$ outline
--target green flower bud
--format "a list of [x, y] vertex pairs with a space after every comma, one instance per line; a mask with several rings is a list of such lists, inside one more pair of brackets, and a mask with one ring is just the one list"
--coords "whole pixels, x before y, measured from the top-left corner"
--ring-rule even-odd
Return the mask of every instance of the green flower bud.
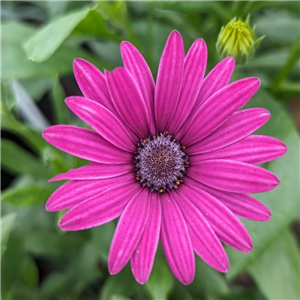
[[254, 34], [255, 26], [251, 29], [249, 22], [250, 17], [248, 16], [245, 21], [245, 22], [240, 19], [234, 18], [224, 27], [222, 27], [217, 40], [216, 47], [217, 51], [221, 57], [233, 56], [238, 64], [243, 64], [251, 59], [254, 55], [255, 50], [257, 49], [264, 36], [256, 39]]

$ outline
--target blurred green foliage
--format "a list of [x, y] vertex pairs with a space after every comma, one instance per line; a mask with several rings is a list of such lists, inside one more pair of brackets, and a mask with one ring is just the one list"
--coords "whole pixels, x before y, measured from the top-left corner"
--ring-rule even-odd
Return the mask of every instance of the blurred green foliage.
[[[143, 1], [126, 2], [122, 1], [1, 1], [2, 14], [1, 125], [6, 137], [1, 142], [1, 168], [14, 178], [2, 193], [1, 247], [2, 267], [2, 299], [60, 299], [68, 300], [83, 299], [123, 300], [130, 299], [205, 299], [209, 300], [218, 299], [299, 299], [299, 245], [290, 229], [291, 224], [298, 219], [299, 197], [299, 138], [286, 107], [289, 100], [299, 96], [300, 88], [299, 34], [300, 6], [298, 1]], [[51, 147], [42, 139], [40, 126], [30, 121], [16, 100], [19, 92], [14, 83], [24, 88], [35, 109], [41, 109], [52, 123], [65, 123], [85, 126], [69, 113], [63, 101], [66, 96], [79, 93], [72, 76], [72, 60], [77, 57], [85, 58], [101, 69], [106, 68], [110, 70], [122, 64], [119, 49], [120, 40], [128, 40], [138, 47], [148, 62], [155, 76], [163, 47], [167, 37], [173, 29], [179, 30], [184, 38], [186, 50], [196, 38], [203, 37], [207, 43], [209, 52], [208, 71], [220, 60], [215, 50], [215, 46], [220, 29], [234, 17], [245, 18], [250, 12], [257, 36], [266, 35], [252, 61], [236, 68], [233, 80], [248, 76], [259, 76], [262, 81], [262, 88], [249, 103], [249, 107], [266, 107], [271, 113], [273, 118], [258, 132], [284, 140], [289, 150], [286, 156], [264, 165], [281, 179], [281, 184], [275, 191], [255, 196], [272, 210], [272, 220], [266, 223], [244, 221], [254, 241], [254, 250], [250, 253], [240, 253], [227, 247], [232, 269], [224, 276], [197, 259], [197, 272], [194, 282], [189, 286], [183, 286], [174, 278], [165, 260], [162, 250], [159, 246], [152, 274], [147, 284], [142, 286], [135, 282], [128, 266], [116, 276], [109, 276], [107, 269], [107, 257], [116, 222], [85, 231], [65, 233], [58, 229], [57, 223], [62, 214], [45, 212], [44, 205], [49, 195], [58, 187], [60, 183], [46, 183], [50, 177], [86, 163], [80, 159], [73, 157]]]

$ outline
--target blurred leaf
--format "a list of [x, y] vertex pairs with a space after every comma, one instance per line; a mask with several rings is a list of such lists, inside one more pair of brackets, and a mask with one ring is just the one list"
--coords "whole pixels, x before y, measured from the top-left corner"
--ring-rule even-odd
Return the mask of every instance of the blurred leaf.
[[150, 277], [148, 281], [145, 285], [146, 290], [147, 289], [153, 300], [159, 299], [164, 300], [164, 299], [168, 299], [168, 295], [172, 289], [174, 284], [174, 277], [171, 272], [165, 260], [159, 259], [161, 258], [157, 256], [155, 260], [153, 268]]
[[36, 29], [28, 24], [15, 22], [11, 23], [2, 24], [2, 50], [1, 57], [6, 59], [2, 59], [2, 79], [27, 79], [41, 77], [55, 77], [58, 75], [65, 75], [71, 73], [74, 59], [79, 57], [87, 60], [94, 64], [98, 67], [101, 68], [105, 66], [86, 52], [66, 43], [60, 47], [50, 59], [43, 63], [36, 63], [28, 60], [25, 51], [22, 47], [22, 43], [36, 33]]
[[[247, 1], [246, 6], [245, 4], [245, 9], [248, 13], [252, 13], [261, 10], [269, 8], [278, 8], [286, 10], [291, 12], [295, 14], [299, 14], [300, 12], [300, 6], [298, 1]], [[271, 22], [274, 23], [274, 20]]]
[[52, 82], [50, 78], [47, 78], [46, 77], [42, 78], [28, 79], [22, 80], [20, 81], [23, 86], [25, 89], [33, 99], [34, 101], [38, 101], [41, 100], [41, 99], [51, 87], [52, 86]]
[[246, 107], [264, 107], [270, 111], [272, 116], [268, 123], [256, 133], [275, 137], [283, 141], [288, 147], [287, 155], [266, 164], [267, 169], [277, 175], [282, 183], [274, 190], [269, 192], [254, 195], [257, 199], [269, 207], [272, 213], [272, 220], [263, 223], [243, 220], [253, 240], [254, 247], [250, 253], [242, 253], [228, 247], [227, 251], [230, 261], [231, 268], [226, 275], [229, 278], [233, 278], [242, 270], [246, 268], [260, 257], [274, 242], [278, 237], [290, 224], [296, 218], [299, 202], [299, 193], [296, 187], [299, 185], [299, 137], [290, 117], [282, 106], [268, 93], [261, 89], [252, 99]]
[[25, 186], [18, 187], [5, 189], [2, 194], [2, 198], [1, 201], [5, 201], [10, 203], [16, 206], [24, 206], [31, 205], [42, 202], [46, 202], [48, 198], [54, 191], [52, 184], [33, 183]]
[[43, 62], [49, 59], [62, 44], [69, 35], [74, 31], [75, 34], [80, 34], [115, 37], [106, 28], [105, 22], [102, 16], [93, 8], [84, 8], [65, 15], [53, 21], [42, 28], [24, 44], [28, 59], [37, 62]]
[[6, 139], [1, 139], [1, 164], [4, 169], [15, 174], [27, 174], [32, 176], [36, 178], [44, 178], [49, 179], [53, 174], [53, 173], [49, 166], [46, 166], [34, 156], [24, 149], [19, 146], [15, 143], [11, 141]]
[[60, 124], [67, 124], [69, 123], [69, 119], [68, 110], [66, 105], [64, 101], [65, 97], [65, 93], [63, 88], [58, 78], [57, 77], [54, 81], [53, 86], [51, 92], [51, 98], [54, 109], [55, 114], [54, 112], [55, 119], [56, 117], [55, 123]]
[[296, 240], [290, 231], [286, 231], [280, 235], [280, 236], [267, 251], [251, 265], [250, 264], [249, 270], [262, 292], [266, 295], [268, 299], [300, 299], [299, 290], [299, 271], [300, 267], [299, 260], [299, 251]]
[[196, 274], [194, 280], [188, 288], [188, 289], [195, 298], [199, 298], [201, 294], [213, 296], [219, 296], [228, 294], [229, 288], [226, 282], [224, 277], [218, 272], [203, 262], [200, 258], [196, 256]]
[[115, 229], [115, 224], [112, 222], [110, 222], [91, 229], [92, 238], [92, 242], [100, 258], [106, 262], [107, 262], [108, 258], [109, 248], [110, 250], [110, 245]]
[[45, 278], [43, 282], [39, 291], [39, 299], [51, 299], [60, 294], [61, 290], [65, 287], [66, 283], [66, 278], [63, 274], [55, 272], [53, 272]]
[[2, 256], [6, 249], [6, 246], [8, 239], [9, 236], [14, 224], [14, 222], [16, 215], [15, 213], [11, 213], [11, 214], [6, 215], [1, 218], [1, 256]]

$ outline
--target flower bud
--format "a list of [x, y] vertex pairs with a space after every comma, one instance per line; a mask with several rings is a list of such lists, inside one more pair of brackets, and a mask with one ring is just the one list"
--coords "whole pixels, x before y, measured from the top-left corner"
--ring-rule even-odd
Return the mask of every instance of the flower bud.
[[233, 56], [238, 64], [243, 64], [248, 61], [253, 57], [255, 51], [258, 47], [264, 36], [257, 39], [256, 40], [254, 35], [255, 25], [251, 30], [249, 22], [249, 15], [244, 22], [240, 19], [234, 18], [224, 27], [222, 27], [217, 40], [216, 47], [217, 51], [221, 57]]

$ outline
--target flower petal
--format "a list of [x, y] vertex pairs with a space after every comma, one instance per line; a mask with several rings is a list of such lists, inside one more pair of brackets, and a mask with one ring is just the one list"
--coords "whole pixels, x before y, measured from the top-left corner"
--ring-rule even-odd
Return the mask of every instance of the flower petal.
[[73, 64], [74, 74], [78, 84], [84, 96], [89, 99], [96, 101], [111, 111], [115, 113], [115, 109], [111, 100], [106, 83], [105, 76], [93, 65], [87, 61], [83, 59], [75, 59]]
[[270, 119], [270, 113], [266, 109], [256, 108], [240, 111], [235, 113], [225, 122], [211, 134], [199, 142], [191, 146], [188, 150], [188, 155], [205, 153], [220, 149], [232, 144], [254, 132], [256, 130], [262, 126]]
[[121, 44], [121, 53], [123, 61], [125, 68], [129, 70], [138, 85], [144, 99], [147, 109], [149, 117], [150, 133], [155, 135], [156, 129], [155, 131], [154, 110], [154, 94], [155, 86], [153, 77], [150, 69], [147, 63], [141, 54], [135, 46], [128, 42], [124, 41]]
[[193, 107], [199, 93], [200, 89], [202, 83], [206, 68], [207, 58], [207, 48], [205, 43], [203, 39], [198, 39], [193, 43], [188, 52], [185, 58], [184, 63], [184, 70], [183, 74], [182, 85], [178, 102], [176, 109], [171, 119], [170, 123], [168, 127], [169, 132], [176, 133], [176, 130], [181, 127], [181, 126], [189, 115]]
[[150, 206], [150, 196], [151, 192], [147, 189], [142, 188], [130, 201], [123, 212], [119, 221], [111, 244], [108, 261], [108, 267], [109, 271], [112, 275], [116, 274], [124, 267], [131, 257], [138, 244], [143, 232], [148, 218]]
[[86, 123], [92, 127], [95, 131], [112, 144], [121, 149], [127, 151], [132, 152], [136, 149], [135, 145], [138, 141], [133, 139], [124, 126], [116, 116], [110, 111], [103, 106], [93, 101], [80, 97], [72, 96], [74, 97], [68, 97], [65, 101], [68, 107], [81, 119]]
[[248, 102], [258, 89], [260, 85], [260, 80], [257, 78], [246, 78], [241, 80], [234, 82], [212, 95], [198, 110], [190, 122], [188, 128], [186, 128], [186, 132], [180, 131], [179, 134], [178, 139], [182, 139], [182, 142], [187, 146], [196, 143], [210, 134], [221, 125], [236, 111]]
[[263, 204], [257, 200], [253, 197], [247, 194], [235, 193], [220, 191], [202, 184], [198, 183], [198, 185], [201, 189], [205, 191], [223, 203], [227, 207], [236, 215], [243, 218], [252, 220], [261, 221], [268, 221], [271, 217], [271, 213], [269, 209]]
[[97, 164], [95, 163], [75, 169], [72, 169], [65, 173], [60, 174], [49, 180], [49, 182], [57, 181], [62, 180], [88, 180], [103, 179], [115, 177], [131, 172], [133, 168], [132, 164], [117, 165], [101, 164]]
[[125, 182], [110, 188], [104, 191], [100, 194], [88, 199], [69, 210], [61, 219], [59, 223], [59, 227], [64, 230], [73, 231], [81, 230], [99, 226], [112, 220], [120, 216], [126, 205], [141, 187], [132, 180], [131, 181]]
[[246, 229], [242, 223], [228, 208], [215, 198], [209, 194], [197, 187], [197, 183], [187, 177], [184, 183], [181, 188], [181, 191], [200, 211], [210, 224], [213, 229], [217, 235], [223, 242], [236, 249], [240, 251], [247, 252], [252, 251], [252, 242], [251, 238]]
[[98, 134], [96, 132], [86, 129], [74, 126], [64, 125], [55, 125], [45, 129], [43, 132], [43, 136], [46, 141], [61, 150], [68, 153], [81, 158], [100, 163], [109, 164], [124, 164], [132, 161], [132, 155], [129, 153], [117, 148], [108, 142]]
[[192, 244], [186, 223], [180, 210], [176, 202], [171, 198], [169, 194], [163, 194], [161, 197], [162, 208], [161, 241], [168, 263], [173, 273], [178, 280], [185, 285], [189, 284], [193, 281], [195, 273], [195, 261]]
[[141, 138], [146, 137], [149, 133], [149, 118], [147, 108], [145, 102], [139, 89], [134, 79], [131, 74], [127, 69], [121, 67], [117, 67], [114, 71], [110, 72], [106, 71], [105, 73], [110, 94], [112, 98], [115, 107], [118, 113], [126, 125]]
[[179, 189], [178, 193], [172, 193], [171, 195], [179, 206], [186, 221], [193, 246], [195, 252], [199, 256], [208, 264], [217, 270], [221, 272], [227, 272], [229, 268], [229, 263], [228, 258], [224, 249], [220, 241], [206, 219], [203, 216], [199, 210], [194, 206], [190, 200], [185, 197], [183, 192], [182, 194]]
[[184, 63], [184, 54], [183, 41], [181, 36], [178, 31], [173, 31], [169, 36], [162, 54], [159, 66], [156, 83], [154, 107], [157, 130], [162, 131], [166, 130], [177, 105], [182, 82]]
[[151, 203], [149, 215], [144, 231], [138, 245], [131, 258], [131, 266], [133, 274], [137, 281], [142, 284], [146, 283], [150, 275], [152, 268], [159, 239], [161, 224], [161, 204], [159, 199], [157, 193], [151, 193]]
[[128, 181], [132, 181], [133, 177], [132, 173], [128, 173], [128, 174], [117, 177], [98, 180], [71, 181], [64, 184], [53, 193], [49, 198], [46, 204], [46, 209], [49, 211], [57, 211], [71, 208], [92, 197], [101, 193], [105, 190], [114, 186]]
[[281, 141], [272, 137], [256, 135], [252, 135], [245, 138], [227, 147], [214, 152], [208, 153], [201, 155], [197, 156], [197, 160], [223, 159], [235, 160], [247, 163], [255, 164], [259, 164], [263, 163], [279, 158], [287, 152], [287, 148], [285, 144]]
[[279, 179], [271, 172], [259, 167], [249, 164], [236, 161], [226, 160], [217, 160], [195, 161], [193, 156], [191, 159], [191, 166], [188, 171], [188, 176], [204, 184], [220, 190], [231, 192], [246, 193], [258, 193], [268, 191], [274, 189], [279, 183]]

